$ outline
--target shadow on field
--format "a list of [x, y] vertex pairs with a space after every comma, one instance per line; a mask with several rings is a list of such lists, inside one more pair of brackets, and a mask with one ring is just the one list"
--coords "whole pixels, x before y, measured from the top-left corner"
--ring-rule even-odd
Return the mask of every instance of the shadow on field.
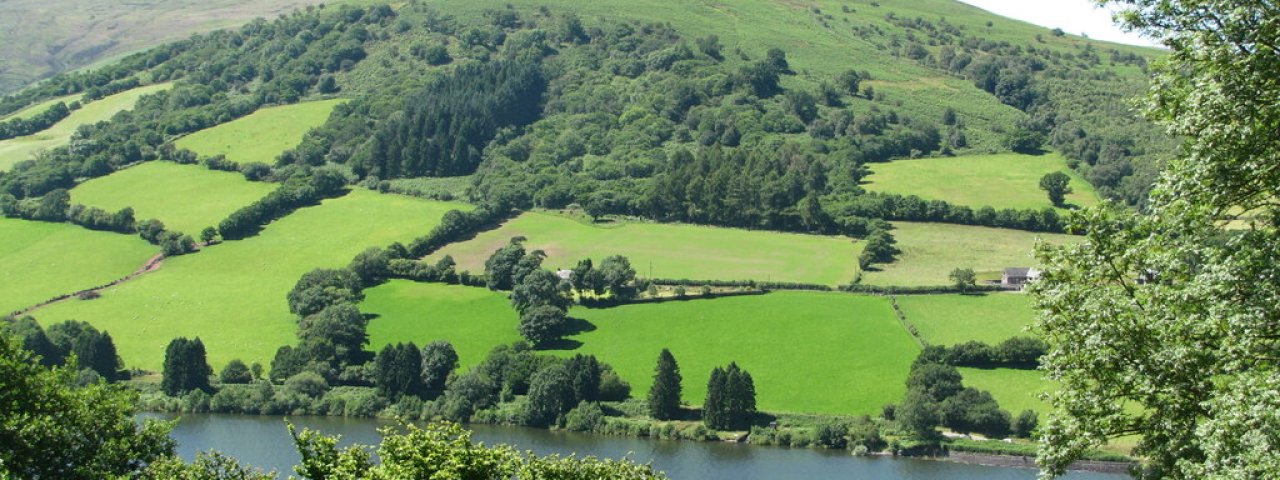
[[[567, 317], [564, 333], [565, 337], [574, 336], [587, 332], [593, 331], [597, 329], [595, 325], [584, 319], [572, 317]], [[571, 351], [579, 348], [584, 344], [580, 341], [569, 338], [563, 338], [549, 342], [543, 345], [539, 350], [556, 350]]]

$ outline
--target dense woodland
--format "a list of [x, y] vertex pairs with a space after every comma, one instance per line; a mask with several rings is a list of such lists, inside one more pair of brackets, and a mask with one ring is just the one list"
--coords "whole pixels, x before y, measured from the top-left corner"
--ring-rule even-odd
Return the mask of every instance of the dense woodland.
[[[194, 161], [192, 154], [171, 148], [172, 138], [248, 114], [262, 106], [336, 95], [352, 99], [273, 165], [238, 166], [222, 160], [205, 159], [210, 168], [241, 169], [251, 179], [277, 181], [310, 176], [312, 171], [341, 171], [346, 181], [386, 190], [387, 179], [474, 174], [467, 201], [520, 208], [580, 206], [593, 216], [614, 215], [737, 227], [864, 236], [887, 226], [877, 220], [921, 220], [1061, 232], [1063, 223], [1053, 211], [979, 209], [895, 195], [868, 194], [859, 186], [868, 162], [962, 152], [968, 147], [965, 118], [948, 109], [934, 118], [913, 117], [899, 111], [894, 100], [866, 86], [872, 75], [855, 67], [811, 86], [784, 87], [793, 72], [782, 49], [757, 54], [724, 48], [716, 37], [687, 38], [665, 25], [620, 22], [588, 23], [566, 12], [493, 9], [477, 20], [462, 21], [414, 2], [402, 8], [312, 8], [272, 21], [258, 20], [240, 28], [201, 35], [137, 55], [94, 73], [62, 75], [4, 100], [5, 110], [58, 94], [85, 93], [85, 101], [147, 81], [176, 81], [174, 89], [148, 97], [112, 121], [80, 128], [69, 147], [55, 149], [0, 176], [0, 192], [19, 200], [43, 195], [139, 161], [163, 159]], [[889, 18], [907, 32], [906, 41], [892, 34], [894, 53], [949, 75], [960, 76], [1027, 115], [1005, 131], [1007, 149], [1033, 152], [1051, 146], [1063, 152], [1105, 194], [1136, 206], [1146, 194], [1154, 164], [1144, 158], [1168, 147], [1148, 125], [1108, 121], [1118, 102], [1109, 95], [1076, 95], [1118, 78], [1104, 63], [1146, 65], [1144, 57], [1086, 50], [1076, 53], [984, 40], [939, 20]], [[240, 238], [290, 210], [330, 194], [283, 190], [223, 222], [223, 238]], [[57, 106], [36, 118], [58, 115]]]

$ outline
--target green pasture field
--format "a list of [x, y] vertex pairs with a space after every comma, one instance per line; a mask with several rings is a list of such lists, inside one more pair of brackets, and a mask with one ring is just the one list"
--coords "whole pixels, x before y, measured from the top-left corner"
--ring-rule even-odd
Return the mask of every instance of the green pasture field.
[[287, 308], [286, 295], [303, 273], [315, 268], [343, 268], [355, 254], [369, 247], [384, 246], [394, 241], [406, 241], [429, 232], [447, 210], [466, 206], [356, 190], [341, 198], [325, 200], [321, 205], [304, 208], [270, 224], [256, 237], [215, 245], [195, 254], [167, 259], [160, 269], [102, 293], [102, 299], [61, 303], [32, 313], [45, 325], [67, 319], [80, 319], [112, 332], [125, 365], [159, 371], [168, 340], [178, 336], [199, 337], [205, 342], [211, 366], [220, 370], [232, 357], [268, 365], [277, 347], [295, 343], [296, 321]]
[[[884, 404], [898, 402], [905, 389], [905, 378], [919, 349], [898, 322], [885, 298], [837, 293], [787, 291], [764, 295], [638, 304], [602, 309], [575, 307], [569, 315], [590, 322], [594, 329], [570, 337], [553, 352], [559, 355], [592, 354], [613, 366], [632, 386], [632, 396], [643, 399], [652, 383], [653, 370], [662, 347], [671, 349], [682, 370], [684, 400], [693, 406], [702, 404], [711, 369], [735, 361], [753, 374], [761, 410], [780, 412], [867, 414], [878, 412]], [[517, 318], [504, 294], [479, 288], [417, 284], [394, 281], [367, 291], [362, 311], [379, 315], [370, 324], [371, 348], [378, 349], [391, 342], [410, 341], [420, 344], [443, 338], [456, 344], [464, 369], [479, 362], [492, 347], [518, 340]]]
[[1073, 192], [1066, 196], [1066, 204], [1085, 207], [1098, 204], [1099, 198], [1093, 187], [1076, 172], [1068, 167], [1064, 158], [1056, 152], [1039, 155], [1027, 155], [1014, 153], [914, 159], [870, 164], [872, 175], [867, 177], [864, 187], [869, 191], [918, 196], [927, 200], [940, 200], [976, 208], [986, 206], [997, 208], [1039, 209], [1053, 206], [1045, 192], [1039, 188], [1040, 178], [1049, 173], [1061, 171], [1070, 175]]
[[633, 395], [644, 395], [651, 386], [654, 366], [661, 348], [669, 348], [682, 368], [684, 401], [697, 406], [703, 402], [711, 369], [734, 360], [753, 375], [761, 411], [848, 414], [874, 414], [885, 404], [899, 401], [905, 390], [905, 378], [919, 348], [895, 318], [886, 298], [835, 293], [787, 291], [754, 296], [631, 305], [605, 309], [575, 309], [570, 314], [588, 320], [597, 329], [570, 338], [582, 343], [581, 347], [565, 353], [590, 353], [610, 363], [633, 387]]
[[120, 111], [131, 109], [142, 96], [170, 88], [171, 84], [165, 83], [140, 87], [103, 98], [86, 104], [81, 108], [73, 112], [66, 118], [47, 129], [32, 135], [0, 141], [0, 170], [6, 170], [21, 161], [30, 159], [37, 151], [55, 148], [64, 145], [70, 141], [71, 136], [79, 126], [108, 120]]
[[105, 284], [128, 275], [143, 266], [148, 259], [159, 252], [158, 248], [147, 243], [137, 236], [89, 230], [71, 224], [28, 221], [0, 217], [0, 271], [7, 272], [0, 277], [0, 316], [31, 306], [57, 296]]
[[893, 263], [875, 265], [863, 275], [862, 283], [872, 285], [915, 286], [948, 285], [952, 283], [948, 276], [955, 268], [972, 268], [981, 279], [999, 279], [1004, 267], [1029, 267], [1037, 264], [1032, 254], [1037, 239], [1056, 244], [1080, 242], [1083, 237], [1060, 234], [1030, 232], [1018, 230], [936, 223], [908, 222], [893, 222], [893, 235], [901, 252]]
[[47, 110], [58, 103], [66, 103], [68, 106], [83, 97], [83, 94], [74, 94], [55, 98], [30, 106], [6, 116], [0, 117], [0, 121], [7, 121], [13, 119], [29, 119]]
[[961, 367], [959, 369], [965, 386], [991, 392], [1002, 408], [1015, 416], [1022, 411], [1029, 409], [1041, 414], [1041, 422], [1050, 410], [1049, 404], [1038, 397], [1049, 390], [1051, 382], [1043, 377], [1043, 372], [1036, 370], [1004, 369], [984, 369]]
[[273, 164], [280, 153], [298, 145], [307, 131], [324, 123], [334, 107], [346, 100], [332, 99], [263, 108], [247, 116], [190, 134], [175, 142], [176, 147], [191, 150], [203, 156], [225, 155], [227, 159], [240, 164], [254, 162]]
[[384, 284], [365, 291], [366, 298], [360, 306], [362, 313], [377, 315], [369, 324], [370, 350], [377, 351], [387, 344], [399, 342], [414, 342], [420, 347], [436, 340], [449, 340], [459, 354], [461, 367], [464, 371], [480, 362], [493, 347], [522, 340], [517, 331], [518, 317], [505, 294], [482, 288], [396, 280]]
[[998, 292], [981, 295], [903, 295], [897, 297], [898, 304], [910, 323], [916, 326], [922, 338], [931, 344], [952, 345], [969, 341], [979, 341], [994, 345], [1011, 337], [1031, 335], [1023, 330], [1035, 320], [1030, 297], [1021, 293]]
[[275, 184], [247, 181], [238, 173], [209, 170], [201, 166], [176, 164], [164, 161], [154, 161], [141, 164], [84, 182], [71, 190], [72, 202], [115, 211], [125, 207], [132, 207], [138, 220], [153, 218], [162, 220], [168, 229], [180, 231], [196, 237], [205, 227], [215, 226], [234, 211], [263, 197], [276, 188]]
[[459, 269], [482, 273], [485, 260], [515, 236], [526, 236], [526, 250], [542, 249], [548, 256], [544, 268], [572, 268], [580, 259], [591, 258], [597, 262], [607, 256], [617, 254], [627, 256], [640, 277], [670, 279], [787, 281], [835, 285], [849, 282], [858, 272], [857, 258], [863, 245], [848, 238], [746, 230], [677, 224], [662, 224], [638, 222], [591, 223], [587, 220], [546, 212], [528, 212], [506, 223], [500, 228], [481, 233], [471, 240], [446, 247], [432, 256], [453, 255]]

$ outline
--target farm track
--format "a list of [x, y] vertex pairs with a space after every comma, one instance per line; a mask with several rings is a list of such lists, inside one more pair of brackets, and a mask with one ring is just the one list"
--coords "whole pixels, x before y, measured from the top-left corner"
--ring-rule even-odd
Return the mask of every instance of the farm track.
[[153, 272], [161, 267], [166, 256], [164, 253], [157, 253], [146, 261], [143, 266], [126, 276], [108, 283], [95, 287], [57, 296], [37, 304], [12, 312], [9, 316], [16, 317], [27, 314], [44, 307], [65, 301], [75, 297], [87, 296], [93, 294], [99, 294], [103, 290], [125, 283], [147, 273]]

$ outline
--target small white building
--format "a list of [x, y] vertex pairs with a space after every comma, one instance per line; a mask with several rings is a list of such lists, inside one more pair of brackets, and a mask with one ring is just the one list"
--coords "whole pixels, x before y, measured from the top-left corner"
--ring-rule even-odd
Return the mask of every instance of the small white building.
[[558, 269], [555, 274], [563, 281], [571, 281], [573, 276], [573, 270], [567, 269]]
[[1004, 287], [1010, 289], [1020, 289], [1024, 288], [1025, 284], [1039, 278], [1041, 272], [1034, 268], [1013, 267], [1009, 268], [1005, 268], [1003, 272], [1000, 284]]

